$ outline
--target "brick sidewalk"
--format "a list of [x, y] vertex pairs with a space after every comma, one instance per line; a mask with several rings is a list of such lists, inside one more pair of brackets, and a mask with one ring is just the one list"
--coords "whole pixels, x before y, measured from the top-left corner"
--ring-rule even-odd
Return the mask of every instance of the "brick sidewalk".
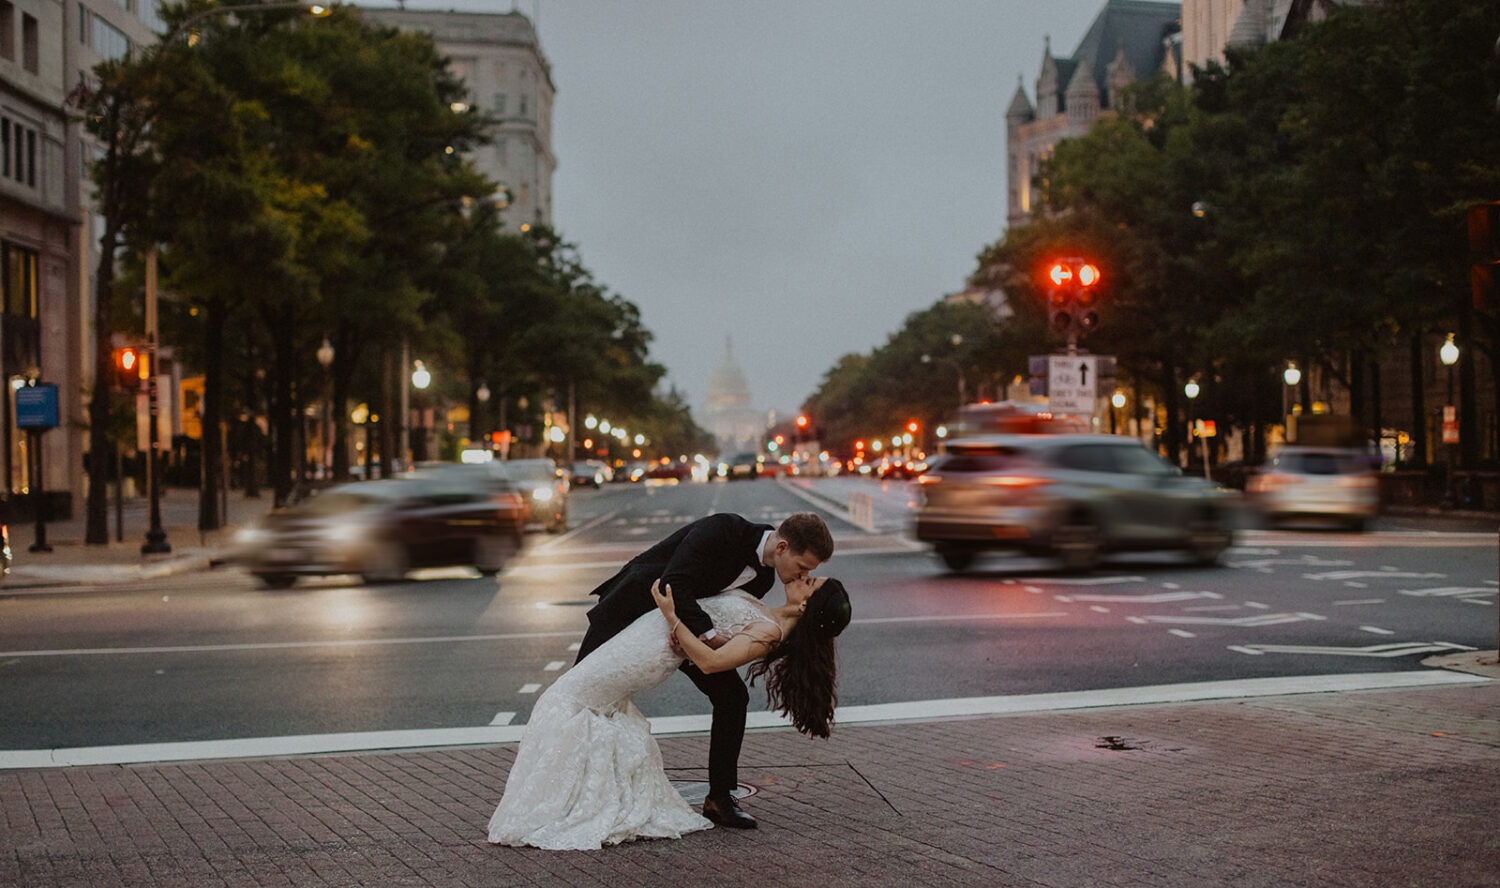
[[[634, 843], [597, 852], [559, 853], [491, 847], [483, 833], [514, 754], [514, 746], [159, 765], [0, 772], [0, 884], [30, 886], [388, 886], [633, 885], [896, 886], [1494, 885], [1500, 869], [1500, 681], [1473, 685], [1305, 695], [841, 728], [830, 741], [811, 741], [783, 728], [748, 735], [740, 777], [757, 791], [744, 805], [762, 820], [757, 832], [715, 830], [672, 841]], [[673, 777], [701, 780], [706, 737], [667, 737], [660, 742]]]

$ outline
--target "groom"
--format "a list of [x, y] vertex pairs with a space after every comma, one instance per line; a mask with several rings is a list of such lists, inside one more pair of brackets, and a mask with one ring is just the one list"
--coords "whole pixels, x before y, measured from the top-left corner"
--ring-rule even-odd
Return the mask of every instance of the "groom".
[[[802, 512], [790, 516], [777, 527], [753, 523], [736, 514], [720, 513], [690, 523], [628, 562], [618, 573], [591, 592], [601, 600], [587, 613], [590, 624], [578, 652], [579, 661], [655, 606], [649, 588], [657, 578], [671, 590], [679, 620], [712, 647], [720, 646], [729, 639], [717, 637], [711, 621], [696, 600], [736, 588], [762, 599], [777, 578], [784, 584], [801, 579], [833, 555], [833, 539], [823, 519], [814, 513]], [[687, 660], [680, 668], [713, 704], [709, 756], [709, 791], [702, 814], [718, 825], [737, 828], [756, 828], [756, 819], [740, 809], [731, 793], [738, 783], [737, 764], [745, 727], [749, 691], [735, 669], [707, 675]]]

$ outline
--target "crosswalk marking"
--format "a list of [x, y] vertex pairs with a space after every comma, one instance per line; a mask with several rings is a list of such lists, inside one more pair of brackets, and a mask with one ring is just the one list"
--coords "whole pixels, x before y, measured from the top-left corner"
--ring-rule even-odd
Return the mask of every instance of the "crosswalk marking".
[[1316, 614], [1297, 612], [1299, 613], [1278, 613], [1232, 618], [1197, 616], [1158, 615], [1134, 616], [1127, 618], [1130, 622], [1141, 624], [1147, 623], [1216, 625], [1244, 627], [1256, 627], [1303, 621], [1321, 621], [1327, 618]]
[[1156, 593], [1143, 595], [1113, 594], [1079, 594], [1055, 595], [1054, 599], [1063, 603], [1082, 602], [1107, 602], [1151, 604], [1200, 599], [1222, 599], [1223, 595], [1207, 591], [1195, 592], [1189, 591]]
[[1278, 645], [1232, 645], [1227, 648], [1237, 652], [1257, 656], [1269, 653], [1300, 654], [1390, 658], [1421, 653], [1432, 653], [1450, 651], [1472, 651], [1476, 648], [1445, 642], [1405, 642], [1389, 644], [1358, 647]]
[[1489, 595], [1497, 593], [1495, 588], [1452, 586], [1420, 589], [1406, 589], [1398, 590], [1399, 594], [1411, 596], [1426, 597], [1457, 597], [1477, 595]]

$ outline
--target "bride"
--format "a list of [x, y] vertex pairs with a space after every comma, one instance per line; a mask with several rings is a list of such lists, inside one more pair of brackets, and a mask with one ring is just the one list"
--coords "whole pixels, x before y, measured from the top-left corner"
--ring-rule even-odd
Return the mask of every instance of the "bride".
[[661, 683], [677, 669], [685, 655], [705, 673], [724, 671], [748, 664], [751, 683], [764, 676], [770, 705], [790, 718], [796, 729], [809, 736], [828, 737], [836, 701], [834, 639], [850, 621], [851, 607], [845, 588], [835, 579], [810, 577], [785, 584], [786, 603], [770, 608], [746, 593], [731, 591], [698, 600], [719, 634], [730, 639], [715, 650], [677, 622], [670, 587], [650, 589], [658, 609], [642, 616], [564, 674], [541, 695], [533, 709], [499, 803], [489, 823], [488, 838], [491, 843], [559, 850], [587, 850], [638, 838], [674, 838], [712, 825], [688, 806], [666, 778], [659, 747], [630, 695]]

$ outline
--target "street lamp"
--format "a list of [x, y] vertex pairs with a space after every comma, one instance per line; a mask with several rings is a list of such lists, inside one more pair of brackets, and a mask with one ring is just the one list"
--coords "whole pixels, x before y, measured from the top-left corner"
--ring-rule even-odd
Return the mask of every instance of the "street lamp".
[[1454, 340], [1456, 334], [1448, 333], [1438, 352], [1440, 360], [1447, 368], [1447, 397], [1443, 412], [1442, 442], [1449, 446], [1449, 461], [1451, 474], [1454, 458], [1451, 445], [1458, 443], [1456, 408], [1454, 404], [1455, 396], [1454, 366], [1459, 359], [1460, 351]]
[[[1194, 402], [1201, 392], [1201, 388], [1195, 378], [1189, 380], [1184, 387], [1184, 393], [1189, 400], [1188, 413], [1188, 423], [1190, 442], [1195, 433], [1194, 422]], [[1210, 478], [1207, 438], [1202, 436], [1197, 436], [1201, 442], [1204, 477]]]
[[1111, 395], [1110, 402], [1112, 408], [1110, 416], [1110, 430], [1111, 434], [1117, 434], [1117, 415], [1118, 411], [1124, 408], [1127, 402], [1126, 397], [1122, 391], [1116, 391]]
[[1289, 441], [1291, 437], [1290, 433], [1291, 416], [1293, 407], [1291, 403], [1291, 394], [1302, 378], [1302, 373], [1295, 363], [1289, 361], [1282, 375], [1284, 383], [1283, 398], [1284, 439]]
[[[413, 447], [414, 453], [414, 460], [419, 462], [428, 459], [427, 451], [428, 443], [428, 409], [423, 398], [423, 406], [418, 409], [419, 427], [419, 447]], [[432, 376], [421, 360], [416, 360], [410, 378], [412, 386], [420, 392], [424, 392], [431, 384]]]

